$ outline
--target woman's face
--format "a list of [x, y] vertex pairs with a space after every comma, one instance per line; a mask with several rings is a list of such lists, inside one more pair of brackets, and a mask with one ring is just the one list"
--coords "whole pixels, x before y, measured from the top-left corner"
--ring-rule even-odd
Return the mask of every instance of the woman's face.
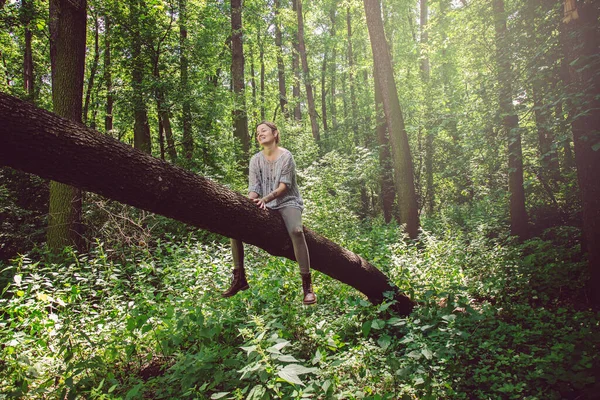
[[257, 140], [260, 145], [265, 145], [270, 144], [275, 142], [279, 132], [273, 130], [265, 124], [260, 124], [257, 128], [256, 132], [257, 136]]

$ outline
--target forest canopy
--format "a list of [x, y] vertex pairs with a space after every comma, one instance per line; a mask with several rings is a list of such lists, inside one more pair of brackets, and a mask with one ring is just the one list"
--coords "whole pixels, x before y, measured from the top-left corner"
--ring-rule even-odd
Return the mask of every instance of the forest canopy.
[[[600, 290], [600, 72], [599, 25], [600, 3], [590, 0], [230, 0], [76, 0], [0, 1], [0, 179], [0, 391], [16, 398], [227, 398], [231, 399], [306, 398], [371, 399], [424, 398], [595, 398], [600, 382]], [[326, 243], [313, 282], [320, 301], [313, 309], [300, 306], [296, 264], [265, 253], [293, 255], [287, 241], [274, 238], [281, 227], [275, 219], [249, 217], [248, 205], [228, 190], [247, 195], [249, 158], [259, 150], [254, 131], [262, 120], [273, 120], [280, 128], [282, 144], [294, 154], [305, 209], [303, 219], [313, 245]], [[250, 290], [229, 299], [219, 299], [232, 263], [225, 236], [239, 236], [260, 247], [246, 246]], [[228, 205], [204, 216], [201, 211], [211, 194]], [[203, 178], [210, 184], [207, 192], [184, 191]], [[255, 235], [244, 220], [258, 221], [268, 233]], [[175, 216], [189, 211], [210, 225]], [[71, 140], [74, 146], [44, 139], [45, 134]], [[333, 255], [352, 264], [326, 265]], [[376, 273], [380, 284], [372, 286], [366, 271]], [[176, 178], [160, 182], [168, 169]]]

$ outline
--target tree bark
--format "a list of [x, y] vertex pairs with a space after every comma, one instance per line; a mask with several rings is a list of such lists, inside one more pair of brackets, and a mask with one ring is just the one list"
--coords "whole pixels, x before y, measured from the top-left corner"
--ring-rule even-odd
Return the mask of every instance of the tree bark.
[[431, 104], [428, 98], [430, 94], [430, 65], [428, 51], [428, 15], [429, 13], [428, 0], [420, 0], [420, 20], [421, 68], [421, 76], [426, 96], [426, 101], [423, 127], [425, 132], [425, 187], [426, 187], [424, 199], [426, 212], [431, 216], [434, 209], [435, 195], [433, 177], [434, 139], [430, 124], [431, 112]]
[[600, 169], [600, 100], [598, 96], [600, 89], [600, 63], [597, 59], [598, 49], [598, 6], [592, 2], [577, 2], [573, 0], [565, 0], [563, 21], [569, 40], [567, 47], [567, 54], [570, 80], [569, 93], [574, 99], [570, 102], [573, 109], [570, 113], [574, 116], [571, 122], [573, 133], [575, 160], [581, 199], [583, 219], [583, 229], [590, 271], [589, 293], [595, 305], [600, 306], [600, 180], [598, 176]]
[[302, 0], [293, 0], [296, 4], [297, 10], [298, 32], [298, 48], [302, 66], [303, 74], [303, 78], [305, 86], [312, 134], [314, 139], [318, 142], [320, 139], [319, 126], [317, 121], [317, 117], [313, 91], [306, 52], [306, 48], [304, 38], [304, 26], [303, 17]]
[[180, 89], [183, 97], [182, 102], [182, 137], [183, 155], [186, 160], [192, 160], [194, 152], [194, 143], [192, 131], [191, 98], [188, 79], [188, 70], [189, 62], [187, 56], [188, 52], [187, 39], [187, 22], [188, 18], [187, 9], [187, 0], [179, 0], [179, 19], [180, 35], [179, 39], [180, 43]]
[[374, 91], [375, 97], [377, 132], [377, 140], [379, 148], [380, 182], [381, 190], [380, 194], [381, 200], [381, 205], [383, 212], [385, 223], [391, 222], [393, 215], [393, 207], [395, 196], [393, 176], [393, 164], [391, 158], [388, 133], [383, 107], [381, 91], [377, 76], [375, 73]]
[[[82, 0], [77, 4], [67, 0], [51, 0], [49, 13], [50, 19], [50, 47], [53, 109], [56, 114], [69, 120], [81, 123], [82, 119], [83, 85], [85, 61], [86, 27], [86, 1]], [[82, 193], [80, 189], [53, 180], [50, 184], [50, 195], [47, 243], [51, 251], [58, 252], [69, 245], [81, 248], [82, 228], [81, 223]], [[64, 156], [60, 152], [57, 157]]]
[[114, 99], [112, 91], [111, 55], [111, 22], [109, 17], [105, 14], [104, 19], [104, 26], [105, 30], [104, 35], [104, 81], [106, 85], [106, 92], [105, 117], [105, 124], [104, 128], [106, 133], [110, 134], [113, 129], [113, 107]]
[[375, 70], [381, 90], [383, 106], [389, 133], [394, 166], [395, 177], [394, 181], [400, 210], [400, 223], [406, 224], [405, 229], [410, 238], [414, 239], [418, 236], [419, 224], [418, 207], [413, 174], [413, 167], [408, 140], [394, 77], [390, 54], [385, 36], [379, 0], [363, 0], [374, 61]]
[[88, 114], [91, 97], [94, 86], [94, 82], [96, 74], [98, 69], [100, 53], [99, 44], [99, 27], [98, 16], [94, 14], [94, 56], [90, 70], [86, 93], [83, 109], [82, 115], [83, 119], [83, 123], [87, 125], [88, 121]]
[[[301, 108], [300, 91], [300, 80], [301, 82], [300, 71], [299, 49], [298, 40], [298, 31], [296, 30], [292, 40], [293, 41], [292, 62], [293, 77], [292, 94], [294, 101], [294, 118], [297, 122], [302, 120]], [[295, 15], [297, 13], [297, 4], [296, 0], [292, 0], [292, 9]]]
[[347, 38], [347, 53], [349, 74], [348, 72], [350, 91], [351, 112], [352, 120], [351, 124], [354, 135], [354, 142], [356, 146], [360, 145], [358, 134], [358, 123], [357, 125], [358, 116], [356, 100], [355, 79], [355, 71], [352, 38], [352, 33], [351, 16], [350, 7], [348, 6], [346, 10]]
[[335, 41], [336, 33], [336, 7], [333, 7], [329, 13], [332, 28], [331, 29], [332, 47], [330, 65], [330, 96], [331, 100], [330, 107], [330, 112], [333, 131], [337, 130], [338, 125], [337, 118], [337, 114], [336, 99], [337, 95], [336, 88], [337, 66], [337, 49]]
[[141, 8], [140, 0], [133, 0], [129, 3], [129, 7], [131, 22], [131, 44], [133, 104], [134, 112], [134, 147], [151, 154], [151, 137], [147, 114], [147, 108], [144, 96], [144, 75], [145, 61], [142, 55], [142, 28], [139, 16], [143, 12]]
[[496, 54], [496, 61], [498, 72], [498, 80], [499, 86], [498, 97], [499, 105], [506, 137], [508, 141], [508, 166], [510, 202], [510, 216], [511, 234], [523, 239], [528, 237], [528, 219], [525, 204], [525, 196], [523, 182], [523, 165], [521, 139], [518, 118], [513, 106], [512, 81], [508, 33], [504, 4], [504, 0], [493, 0], [495, 24]]
[[24, 53], [23, 72], [23, 81], [26, 97], [30, 102], [35, 102], [34, 79], [34, 66], [33, 62], [32, 39], [31, 22], [33, 19], [34, 13], [33, 0], [22, 0], [20, 12], [21, 12], [21, 18], [24, 28], [25, 49]]
[[232, 74], [232, 83], [234, 95], [234, 106], [233, 115], [234, 135], [240, 141], [242, 153], [240, 164], [247, 168], [250, 145], [250, 141], [244, 91], [245, 86], [244, 65], [244, 57], [242, 35], [242, 0], [231, 0], [231, 21], [232, 35], [231, 40], [232, 62], [231, 68]]
[[278, 74], [279, 96], [281, 110], [283, 115], [287, 117], [287, 100], [285, 76], [285, 70], [283, 58], [282, 31], [281, 33], [280, 9], [281, 7], [280, 0], [275, 0], [274, 10], [275, 42], [277, 49], [277, 62]]
[[[109, 198], [257, 246], [274, 255], [294, 259], [293, 246], [278, 212], [259, 209], [246, 197], [203, 177], [153, 157], [116, 140], [107, 135], [102, 135], [82, 125], [66, 120], [11, 96], [0, 92], [0, 116], [3, 122], [0, 126], [0, 162], [5, 165], [83, 188]], [[305, 233], [311, 257], [312, 268], [355, 288], [363, 293], [375, 304], [383, 301], [385, 292], [392, 292], [397, 303], [393, 307], [400, 315], [408, 315], [415, 304], [391, 284], [386, 276], [364, 259], [306, 228]]]

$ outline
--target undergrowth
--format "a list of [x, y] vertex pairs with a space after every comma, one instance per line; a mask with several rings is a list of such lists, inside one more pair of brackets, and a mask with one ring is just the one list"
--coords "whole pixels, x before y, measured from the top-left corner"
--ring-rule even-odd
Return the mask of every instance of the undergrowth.
[[229, 249], [218, 243], [206, 244], [192, 239], [159, 241], [151, 250], [144, 248], [121, 261], [108, 256], [99, 242], [88, 255], [66, 251], [67, 262], [51, 263], [43, 255], [21, 256], [4, 266], [0, 277], [2, 288], [0, 331], [0, 398], [81, 399], [267, 399], [271, 398], [366, 399], [496, 399], [590, 399], [598, 392], [600, 329], [600, 315], [586, 307], [583, 286], [587, 277], [573, 229], [563, 228], [522, 244], [499, 238], [491, 239], [482, 231], [463, 232], [444, 220], [429, 225], [417, 245], [404, 240], [397, 228], [374, 221], [344, 236], [345, 246], [369, 259], [419, 304], [409, 318], [400, 318], [390, 313], [391, 300], [378, 305], [369, 304], [357, 291], [315, 271], [313, 277], [319, 305], [308, 307], [301, 305], [301, 284], [296, 264], [247, 246], [246, 259], [250, 289], [226, 300], [218, 294], [227, 287], [231, 261]]

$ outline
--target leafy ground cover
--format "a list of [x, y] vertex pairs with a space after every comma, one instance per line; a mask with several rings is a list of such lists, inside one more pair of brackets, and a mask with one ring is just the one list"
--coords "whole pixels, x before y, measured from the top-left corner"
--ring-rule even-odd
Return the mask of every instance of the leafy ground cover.
[[339, 237], [353, 250], [376, 263], [395, 283], [420, 303], [410, 318], [401, 319], [389, 312], [389, 301], [374, 307], [353, 289], [315, 272], [315, 288], [320, 300], [316, 308], [301, 305], [301, 286], [296, 264], [249, 247], [246, 255], [251, 289], [227, 300], [218, 295], [226, 288], [231, 261], [228, 247], [216, 242], [207, 244], [191, 238], [158, 241], [151, 251], [139, 249], [124, 260], [107, 255], [101, 242], [88, 254], [66, 253], [68, 262], [52, 263], [42, 254], [22, 256], [3, 266], [0, 331], [0, 398], [173, 399], [266, 399], [270, 398], [369, 399], [489, 399], [591, 399], [599, 392], [600, 358], [600, 314], [586, 308], [582, 286], [587, 276], [577, 243], [578, 230], [562, 227], [521, 245], [489, 234], [475, 222], [467, 234], [450, 221], [457, 215], [427, 222], [419, 244], [404, 242], [397, 227], [374, 222]]

